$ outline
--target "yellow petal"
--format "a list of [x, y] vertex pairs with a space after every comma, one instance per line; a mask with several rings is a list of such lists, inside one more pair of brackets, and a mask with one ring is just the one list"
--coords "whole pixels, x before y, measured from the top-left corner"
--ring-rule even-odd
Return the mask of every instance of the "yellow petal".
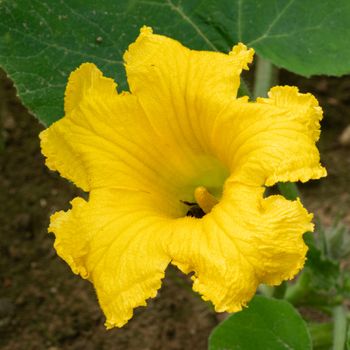
[[322, 116], [322, 111], [314, 97], [309, 94], [299, 94], [296, 88], [286, 87], [276, 87], [271, 90], [269, 99], [260, 99], [255, 103], [246, 103], [242, 101], [233, 102], [225, 108], [217, 119], [212, 135], [212, 143], [216, 153], [223, 163], [227, 165], [233, 175], [233, 179], [252, 185], [265, 185], [270, 186], [279, 181], [306, 181], [319, 178], [326, 175], [326, 171], [320, 164], [320, 158], [318, 150], [315, 144], [319, 135], [319, 122]]
[[163, 159], [162, 152], [154, 143], [155, 135], [137, 101], [136, 97], [126, 93], [118, 95], [115, 91], [114, 85], [109, 88], [116, 93], [107, 94], [109, 79], [103, 78], [101, 73], [91, 64], [85, 64], [71, 76], [66, 95], [68, 114], [40, 134], [42, 151], [46, 158], [46, 164], [52, 170], [58, 170], [61, 175], [69, 179], [86, 191], [96, 188], [109, 187], [130, 188], [144, 190], [151, 190], [154, 185], [154, 178], [158, 177], [158, 187], [167, 187], [168, 179], [157, 171], [158, 161]]
[[89, 98], [91, 94], [93, 95], [97, 93], [109, 97], [117, 94], [116, 88], [117, 86], [113, 79], [104, 77], [100, 70], [92, 63], [84, 63], [77, 69], [71, 73], [68, 82], [65, 93], [65, 113], [69, 113], [81, 103], [84, 99]]
[[291, 202], [280, 196], [274, 196], [263, 199], [263, 189], [258, 187], [249, 187], [235, 182], [227, 181], [222, 201], [213, 208], [211, 212], [201, 219], [185, 218], [177, 221], [174, 225], [172, 240], [169, 247], [169, 253], [173, 258], [172, 263], [178, 266], [184, 273], [194, 272], [194, 289], [203, 295], [204, 300], [211, 300], [214, 304], [217, 311], [226, 311], [233, 312], [238, 311], [251, 299], [260, 283], [278, 284], [282, 281], [293, 277], [303, 266], [307, 248], [303, 241], [302, 236], [304, 232], [312, 230], [313, 226], [310, 222], [312, 216], [308, 214], [298, 201]]
[[[69, 125], [67, 135], [57, 121], [52, 127], [44, 131], [40, 134], [41, 144], [43, 154], [47, 157], [46, 164], [51, 170], [58, 170], [63, 176], [72, 181], [79, 187], [86, 191], [90, 189], [89, 178], [86, 167], [79, 154], [75, 152], [75, 146], [69, 140], [71, 134]], [[77, 69], [71, 73], [69, 79], [65, 93], [65, 112], [68, 114], [85, 102], [90, 99], [96, 99], [97, 94], [102, 100], [110, 101], [113, 97], [117, 96], [116, 85], [112, 79], [105, 78], [95, 65], [90, 63], [84, 63]], [[78, 116], [76, 121], [82, 123]], [[66, 121], [62, 123], [68, 124]]]
[[167, 220], [160, 218], [157, 212], [157, 206], [151, 199], [148, 203], [144, 195], [134, 191], [106, 190], [96, 190], [91, 192], [89, 202], [77, 197], [72, 203], [73, 208], [66, 212], [58, 212], [51, 217], [50, 231], [56, 235], [55, 246], [58, 253], [71, 267], [74, 273], [79, 273], [83, 278], [87, 278], [93, 282], [101, 306], [107, 318], [106, 323], [107, 328], [123, 326], [132, 316], [134, 307], [146, 305], [146, 299], [155, 296], [161, 284], [161, 280], [164, 276], [164, 271], [170, 260], [162, 247], [167, 238], [166, 226]]
[[207, 130], [214, 116], [207, 113], [206, 108], [206, 98], [213, 98], [221, 100], [230, 100], [235, 97], [239, 86], [241, 69], [247, 69], [247, 63], [252, 62], [253, 50], [249, 50], [242, 44], [237, 45], [229, 55], [217, 52], [195, 51], [182, 46], [179, 42], [164, 36], [153, 34], [150, 28], [144, 27], [135, 43], [131, 44], [124, 56], [127, 75], [130, 91], [137, 96], [154, 128], [173, 141], [177, 141], [178, 148], [184, 145], [201, 150], [206, 147], [203, 129]]

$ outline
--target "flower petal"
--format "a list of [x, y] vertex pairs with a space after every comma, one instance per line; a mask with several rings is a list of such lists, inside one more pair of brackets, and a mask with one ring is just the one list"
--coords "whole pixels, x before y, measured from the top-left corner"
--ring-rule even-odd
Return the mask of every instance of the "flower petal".
[[233, 174], [233, 179], [252, 185], [264, 185], [271, 186], [278, 182], [295, 181], [300, 181], [304, 182], [310, 179], [317, 179], [326, 175], [326, 171], [320, 164], [320, 156], [315, 144], [319, 136], [320, 120], [322, 116], [322, 111], [314, 97], [310, 94], [300, 94], [296, 88], [286, 86], [273, 88], [269, 93], [270, 99], [258, 99], [258, 103], [247, 103], [240, 101], [232, 103], [221, 112], [221, 116], [216, 119], [216, 124], [213, 129], [212, 140], [216, 153], [221, 155], [223, 161], [229, 168]]
[[157, 216], [157, 205], [147, 201], [147, 195], [134, 191], [108, 190], [96, 190], [91, 192], [89, 202], [77, 197], [72, 202], [73, 208], [66, 212], [59, 212], [52, 215], [49, 231], [54, 233], [56, 237], [54, 246], [58, 253], [71, 267], [74, 272], [92, 281], [96, 290], [101, 306], [107, 318], [106, 323], [107, 328], [120, 327], [126, 323], [132, 316], [133, 309], [138, 306], [146, 305], [145, 300], [156, 295], [157, 291], [160, 287], [164, 272], [170, 260], [162, 246], [167, 236], [165, 225], [168, 221]]
[[84, 63], [74, 71], [70, 75], [65, 93], [65, 113], [69, 113], [81, 103], [85, 99], [97, 93], [102, 95], [111, 97], [117, 94], [117, 86], [114, 80], [103, 76], [102, 72], [92, 63]]
[[224, 311], [235, 312], [240, 310], [253, 296], [259, 283], [278, 284], [286, 279], [292, 278], [303, 266], [307, 248], [303, 241], [302, 236], [304, 232], [312, 230], [313, 226], [310, 222], [312, 217], [306, 211], [298, 201], [291, 202], [280, 196], [274, 196], [263, 199], [263, 188], [246, 186], [235, 182], [227, 181], [222, 201], [214, 207], [212, 211], [201, 219], [186, 218], [176, 223], [173, 232], [173, 240], [169, 248], [169, 253], [173, 259], [173, 263], [186, 273], [194, 271], [194, 282], [193, 289], [202, 294], [205, 300], [211, 300], [214, 304], [217, 311]]
[[[66, 121], [62, 122], [62, 119], [40, 134], [41, 144], [43, 154], [47, 157], [46, 164], [51, 170], [58, 170], [62, 176], [72, 181], [79, 187], [86, 191], [90, 189], [89, 180], [89, 176], [86, 167], [79, 154], [75, 151], [75, 146], [68, 140], [75, 139], [74, 132], [76, 127], [71, 128]], [[65, 93], [65, 111], [68, 115], [81, 105], [85, 101], [89, 99], [96, 99], [97, 94], [102, 100], [106, 99], [109, 101], [117, 96], [116, 85], [112, 79], [105, 78], [95, 65], [90, 63], [84, 63], [77, 69], [71, 73], [69, 79]], [[75, 118], [77, 122], [81, 124], [85, 118]], [[67, 135], [64, 129], [64, 125], [67, 125]]]
[[153, 34], [151, 28], [143, 27], [140, 34], [135, 43], [130, 45], [124, 57], [130, 91], [137, 96], [151, 123], [162, 134], [168, 135], [170, 139], [181, 140], [182, 145], [186, 144], [194, 148], [202, 149], [206, 145], [201, 136], [201, 126], [203, 122], [207, 97], [212, 97], [216, 99], [233, 99], [236, 95], [240, 81], [240, 74], [243, 69], [248, 69], [247, 64], [252, 61], [253, 49], [248, 50], [243, 44], [238, 44], [228, 55], [217, 52], [195, 51], [182, 46], [179, 42], [164, 36]]
[[118, 95], [112, 87], [108, 88], [109, 79], [103, 78], [101, 73], [92, 64], [85, 64], [72, 75], [67, 89], [66, 98], [68, 114], [40, 134], [42, 151], [47, 158], [46, 163], [51, 170], [57, 170], [65, 177], [71, 180], [84, 190], [103, 187], [124, 187], [144, 190], [154, 186], [156, 176], [159, 187], [166, 186], [169, 180], [157, 171], [159, 161], [162, 157], [163, 152], [151, 141], [155, 139], [154, 133], [137, 101], [136, 97], [126, 93]]

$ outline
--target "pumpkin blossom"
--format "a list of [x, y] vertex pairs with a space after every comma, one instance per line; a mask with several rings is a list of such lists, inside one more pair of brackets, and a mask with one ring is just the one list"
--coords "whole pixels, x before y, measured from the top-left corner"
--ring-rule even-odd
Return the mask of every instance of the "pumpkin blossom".
[[69, 211], [52, 214], [49, 230], [56, 235], [54, 246], [59, 256], [67, 262], [75, 273], [93, 282], [108, 328], [123, 326], [132, 316], [134, 308], [146, 304], [147, 299], [156, 295], [168, 264], [173, 264], [186, 274], [193, 271], [193, 289], [212, 302], [218, 312], [235, 312], [241, 310], [254, 295], [260, 283], [275, 285], [293, 277], [303, 266], [307, 249], [302, 237], [305, 232], [313, 230], [312, 217], [298, 200], [290, 201], [279, 195], [264, 196], [265, 188], [281, 181], [306, 181], [326, 176], [326, 170], [320, 165], [319, 154], [315, 144], [319, 137], [322, 111], [313, 95], [299, 93], [296, 87], [278, 86], [271, 89], [267, 97], [250, 103], [247, 97], [237, 98], [241, 72], [252, 62], [254, 51], [241, 44], [236, 45], [229, 54], [190, 50], [171, 38], [154, 34], [150, 28], [143, 27], [137, 40], [129, 46], [124, 58], [130, 92], [118, 93], [114, 81], [103, 76], [93, 63], [84, 63], [70, 75], [65, 95], [65, 116], [40, 134], [42, 150], [49, 168], [57, 171], [89, 194], [89, 199], [75, 198]]

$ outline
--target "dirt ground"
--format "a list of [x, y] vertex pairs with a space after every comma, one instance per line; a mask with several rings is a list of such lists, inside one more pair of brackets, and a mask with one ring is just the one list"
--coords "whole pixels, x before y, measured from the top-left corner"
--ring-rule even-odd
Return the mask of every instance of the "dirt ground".
[[[201, 350], [207, 348], [207, 338], [212, 329], [218, 322], [218, 318], [207, 304], [190, 291], [188, 281], [173, 269], [169, 270], [157, 298], [150, 301], [148, 307], [137, 309], [134, 317], [124, 328], [106, 331], [103, 325], [104, 318], [100, 310], [91, 284], [72, 274], [68, 266], [57, 257], [53, 247], [53, 237], [47, 234], [49, 216], [55, 211], [69, 208], [69, 201], [79, 193], [72, 185], [47, 169], [39, 150], [38, 134], [43, 128], [34, 117], [28, 114], [15, 97], [15, 92], [10, 82], [0, 73], [0, 114], [3, 124], [3, 149], [0, 154], [0, 348], [6, 350], [42, 350], [114, 349], [143, 350]], [[345, 223], [350, 226], [350, 149], [339, 145], [338, 137], [350, 121], [350, 76], [339, 79], [319, 77], [308, 80], [282, 72], [280, 82], [298, 85], [304, 91], [314, 92], [326, 112], [320, 146], [323, 161], [329, 172], [328, 178], [301, 186], [303, 200], [307, 208], [316, 213], [316, 218], [326, 225], [330, 225], [336, 216], [340, 216]]]

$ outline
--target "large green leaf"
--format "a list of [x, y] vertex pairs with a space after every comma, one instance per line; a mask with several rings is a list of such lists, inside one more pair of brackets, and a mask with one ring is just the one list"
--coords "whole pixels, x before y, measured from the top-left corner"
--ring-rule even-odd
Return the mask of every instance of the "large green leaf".
[[241, 5], [240, 17], [237, 22], [238, 31], [233, 31], [233, 39], [245, 42], [250, 46], [254, 47], [258, 54], [268, 59], [278, 66], [299, 74], [307, 76], [318, 74], [339, 75], [350, 73], [350, 48], [348, 44], [350, 35], [350, 0], [240, 0], [234, 1]]
[[350, 1], [346, 0], [166, 0], [54, 0], [46, 1], [32, 0], [0, 0], [0, 64], [15, 82], [19, 95], [27, 106], [45, 123], [49, 124], [62, 116], [64, 89], [68, 74], [81, 63], [87, 61], [95, 62], [106, 74], [116, 79], [123, 89], [127, 88], [122, 63], [122, 54], [130, 43], [135, 39], [141, 26], [145, 24], [152, 26], [156, 32], [172, 36], [191, 48], [227, 51], [234, 43], [241, 41], [255, 48], [260, 55], [271, 60], [274, 64], [304, 75], [317, 74], [331, 74], [338, 75], [350, 72], [350, 46], [347, 41], [350, 36]]
[[214, 329], [209, 339], [209, 350], [278, 350], [311, 350], [311, 340], [305, 323], [301, 317], [291, 304], [282, 300], [272, 299], [260, 296], [256, 296], [249, 304], [248, 308], [231, 316]]

